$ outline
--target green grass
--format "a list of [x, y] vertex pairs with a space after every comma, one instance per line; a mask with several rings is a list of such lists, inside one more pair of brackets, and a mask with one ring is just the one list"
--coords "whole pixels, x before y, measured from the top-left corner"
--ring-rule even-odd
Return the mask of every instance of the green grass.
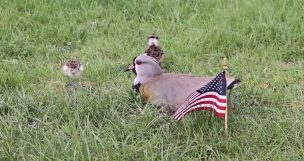
[[[180, 0], [120, 1], [115, 2], [88, 0], [1, 0], [0, 5], [0, 144], [0, 160], [300, 160], [304, 158], [304, 34], [304, 2], [300, 0], [216, 0], [184, 1]], [[147, 35], [155, 31], [160, 36], [161, 44], [166, 53], [165, 66], [169, 72], [189, 72], [199, 75], [214, 75], [222, 70], [221, 62], [224, 56], [229, 57], [229, 74], [241, 78], [243, 84], [229, 96], [233, 106], [229, 103], [229, 140], [223, 137], [223, 120], [215, 117], [209, 118], [209, 112], [203, 111], [191, 114], [178, 124], [168, 116], [158, 116], [158, 110], [151, 105], [142, 103], [140, 98], [131, 93], [131, 84], [135, 76], [122, 72], [135, 56], [141, 54], [147, 46]], [[62, 63], [77, 56], [85, 66], [85, 71], [78, 81], [86, 83], [86, 87], [78, 88], [76, 106], [68, 105], [68, 97], [65, 87], [67, 80], [61, 70]]]

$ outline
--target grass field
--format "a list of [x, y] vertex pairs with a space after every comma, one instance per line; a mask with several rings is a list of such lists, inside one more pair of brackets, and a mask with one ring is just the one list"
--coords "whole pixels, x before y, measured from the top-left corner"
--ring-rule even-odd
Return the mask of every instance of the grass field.
[[[303, 160], [304, 154], [304, 17], [302, 0], [217, 0], [213, 1], [207, 0], [188, 1], [176, 0], [169, 1], [163, 0], [138, 1], [134, 0], [111, 2], [100, 0], [1, 0], [0, 7], [0, 160]], [[165, 66], [168, 71], [173, 72], [193, 73], [197, 75], [215, 75], [222, 70], [222, 61], [225, 56], [229, 58], [229, 74], [241, 78], [243, 84], [231, 93], [230, 97], [234, 107], [229, 103], [229, 139], [224, 138], [223, 119], [215, 117], [209, 118], [210, 112], [202, 111], [189, 115], [182, 121], [177, 123], [169, 116], [159, 116], [157, 109], [151, 105], [142, 103], [140, 98], [132, 93], [131, 86], [134, 76], [130, 73], [122, 72], [135, 56], [140, 54], [147, 48], [147, 36], [155, 31], [160, 37], [160, 43], [166, 53]], [[76, 56], [85, 65], [85, 70], [78, 82], [82, 84], [76, 91], [76, 103], [68, 104], [68, 95], [65, 87], [67, 80], [61, 70], [62, 63]]]

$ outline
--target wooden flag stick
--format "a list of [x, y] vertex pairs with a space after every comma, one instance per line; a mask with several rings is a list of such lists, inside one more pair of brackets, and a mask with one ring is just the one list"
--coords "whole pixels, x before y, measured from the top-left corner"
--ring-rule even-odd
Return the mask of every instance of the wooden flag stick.
[[[227, 105], [225, 114], [224, 127], [225, 137], [227, 140], [228, 136], [228, 98], [227, 100]], [[226, 79], [228, 76], [228, 70], [227, 72], [228, 68], [228, 61], [226, 57], [225, 57], [223, 61], [223, 70], [224, 70], [226, 74], [225, 75]], [[229, 91], [227, 91], [226, 96], [228, 92]]]

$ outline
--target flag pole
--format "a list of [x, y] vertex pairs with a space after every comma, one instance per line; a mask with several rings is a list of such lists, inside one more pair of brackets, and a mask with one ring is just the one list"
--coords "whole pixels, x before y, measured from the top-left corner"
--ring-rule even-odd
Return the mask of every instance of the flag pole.
[[[227, 105], [225, 114], [224, 125], [224, 131], [225, 137], [227, 140], [228, 136], [228, 97], [227, 100]], [[227, 81], [228, 74], [228, 70], [227, 72], [228, 68], [228, 61], [226, 57], [225, 57], [223, 61], [223, 69], [225, 72], [225, 76]], [[227, 89], [225, 90], [228, 92]], [[225, 87], [227, 88], [227, 86]], [[227, 93], [226, 94], [227, 96]]]

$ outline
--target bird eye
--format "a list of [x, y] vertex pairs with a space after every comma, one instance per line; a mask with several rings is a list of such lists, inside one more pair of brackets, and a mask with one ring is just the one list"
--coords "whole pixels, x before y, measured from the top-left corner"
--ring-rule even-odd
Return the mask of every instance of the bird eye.
[[137, 60], [134, 62], [138, 65], [142, 64], [142, 61], [138, 60]]

